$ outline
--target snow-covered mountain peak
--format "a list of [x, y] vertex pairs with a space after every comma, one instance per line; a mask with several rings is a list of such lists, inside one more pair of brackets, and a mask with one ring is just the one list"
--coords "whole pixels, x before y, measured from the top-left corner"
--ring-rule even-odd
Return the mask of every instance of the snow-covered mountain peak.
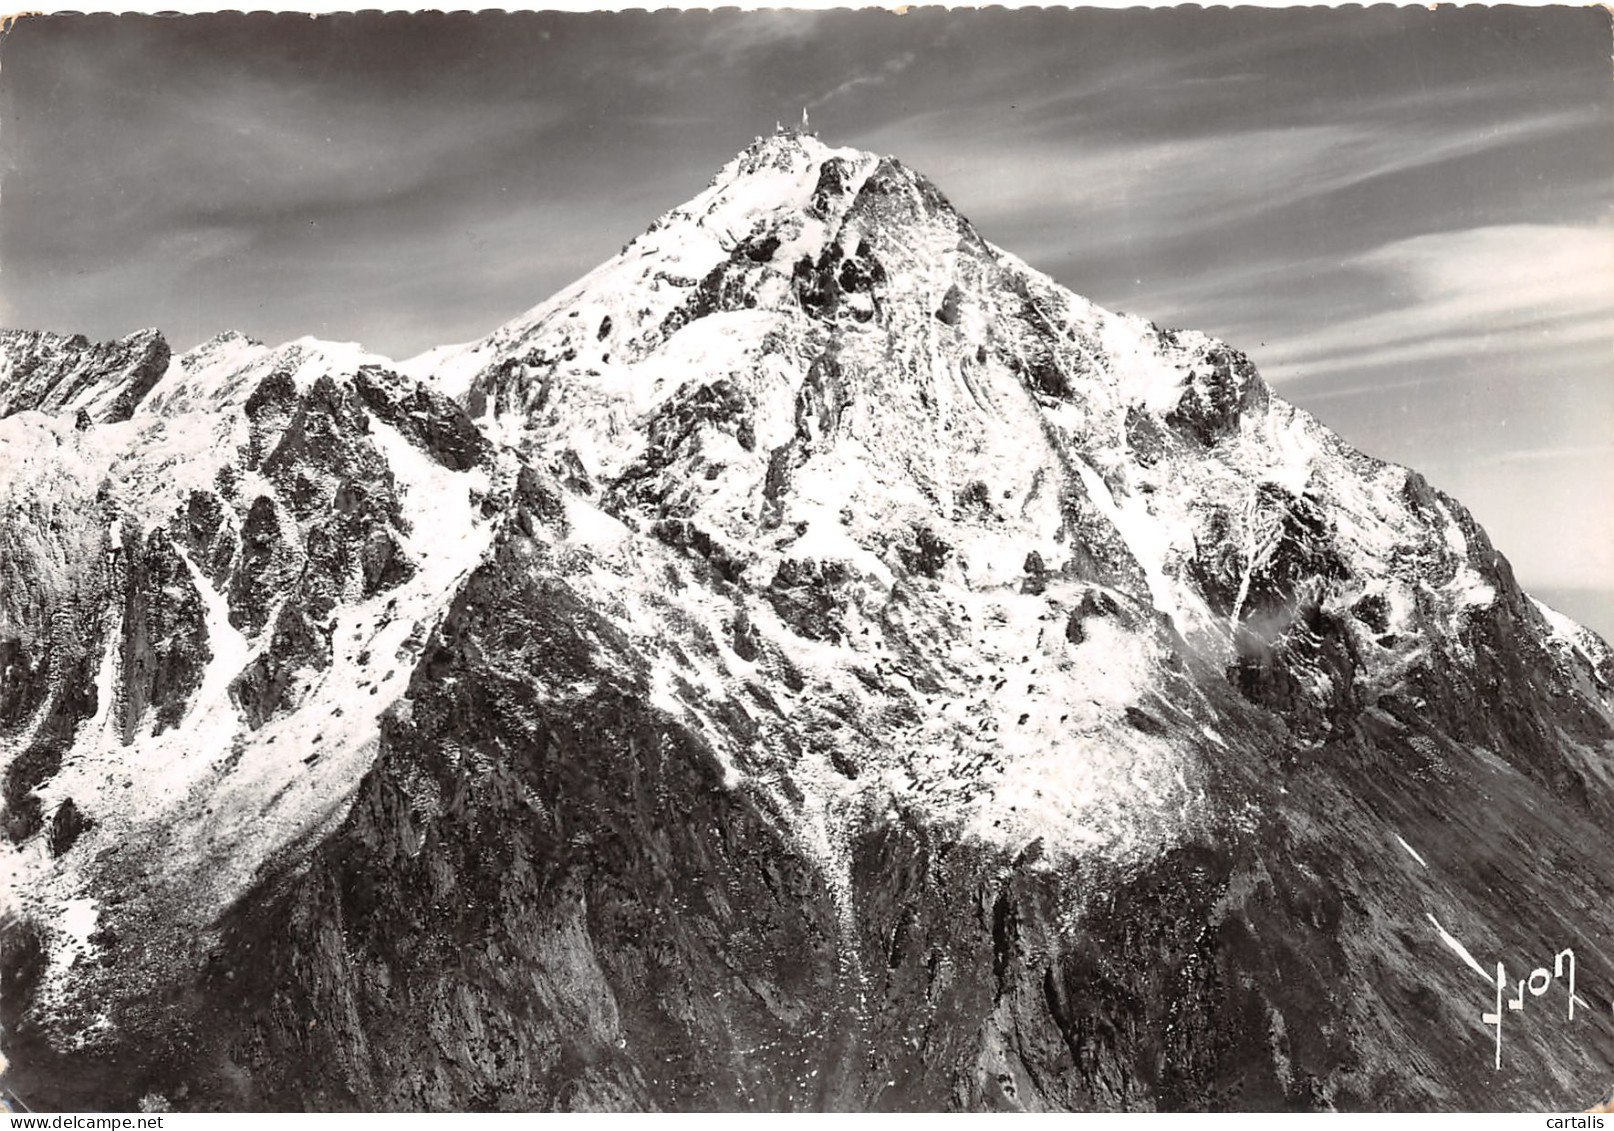
[[[696, 197], [664, 214], [617, 255], [569, 287], [475, 343], [431, 350], [400, 365], [405, 374], [432, 378], [447, 394], [464, 397], [479, 377], [485, 385], [497, 367], [526, 363], [542, 340], [564, 361], [584, 360], [576, 368], [609, 363], [612, 344], [620, 361], [624, 347], [642, 352], [664, 338], [662, 326], [711, 272], [738, 253], [758, 262], [778, 261], [787, 272], [798, 256], [816, 256], [862, 181], [880, 158], [854, 149], [833, 149], [808, 134], [782, 133], [759, 138], [724, 166]], [[755, 306], [780, 300], [787, 288], [776, 285], [751, 298]]]
[[343, 382], [366, 365], [393, 367], [391, 359], [369, 351], [357, 343], [327, 341], [307, 336], [273, 347], [231, 330], [221, 334], [175, 358], [161, 380], [156, 383], [140, 406], [140, 415], [155, 417], [190, 411], [223, 411], [240, 409], [262, 381], [274, 373], [288, 378], [300, 393], [324, 375]]
[[[758, 140], [596, 271], [481, 340], [394, 363], [353, 344], [301, 339], [274, 347], [227, 333], [174, 358], [155, 334], [100, 345], [56, 335], [0, 335], [0, 740], [5, 942], [23, 981], [7, 982], [6, 1047], [59, 1096], [84, 1050], [150, 1066], [152, 1082], [209, 1057], [241, 984], [262, 976], [264, 1006], [197, 1080], [233, 1081], [283, 1059], [294, 1096], [315, 1076], [357, 1104], [410, 1106], [421, 1095], [388, 1080], [416, 1058], [441, 1068], [432, 1096], [527, 1095], [529, 1066], [558, 1060], [538, 1013], [599, 1038], [573, 1059], [618, 1071], [624, 1097], [682, 1057], [645, 1051], [644, 970], [721, 971], [695, 998], [666, 998], [675, 1049], [706, 1010], [734, 1044], [752, 999], [770, 1002], [747, 1048], [812, 1049], [813, 1030], [774, 1041], [782, 1017], [826, 1017], [844, 999], [858, 1028], [926, 1008], [946, 1040], [991, 1046], [934, 1080], [992, 1079], [1025, 1033], [1047, 1042], [1044, 1082], [1069, 1071], [1077, 987], [1128, 975], [1137, 1002], [1170, 1000], [1135, 1031], [1177, 1032], [1178, 1009], [1268, 977], [1307, 1004], [1334, 992], [1336, 970], [1374, 971], [1423, 914], [1395, 873], [1416, 843], [1434, 865], [1494, 844], [1607, 827], [1614, 657], [1598, 639], [1527, 597], [1467, 511], [1410, 471], [1367, 457], [1267, 389], [1247, 356], [1213, 338], [1106, 311], [984, 240], [929, 181], [896, 161], [787, 132]], [[772, 967], [777, 953], [825, 965], [799, 1009]], [[1385, 994], [1349, 995], [1340, 1032], [1370, 1033]], [[1311, 1009], [1277, 998], [1247, 1015], [1321, 1032]], [[1452, 880], [1479, 906], [1516, 881], [1479, 869]], [[1380, 1077], [1351, 1044], [1336, 1090]], [[391, 1045], [448, 1023], [443, 1055]], [[1112, 927], [1127, 964], [1084, 967]], [[150, 1001], [207, 1003], [176, 1027]], [[734, 994], [733, 970], [759, 956], [754, 993]], [[1379, 1034], [1394, 1065], [1424, 1055]], [[1433, 983], [1457, 1001], [1464, 965]], [[778, 936], [745, 935], [751, 921], [788, 924]], [[1227, 1028], [1209, 1005], [1193, 1036]], [[1342, 898], [1332, 877], [1374, 876]], [[670, 938], [674, 961], [633, 948]], [[880, 1067], [872, 1096], [904, 1073]], [[921, 1047], [893, 1031], [879, 1048]]]
[[896, 161], [790, 132], [758, 139], [721, 170], [704, 192], [668, 213], [596, 271], [478, 343], [427, 354], [401, 367], [462, 401], [474, 416], [617, 517], [688, 545], [759, 585], [830, 567], [877, 593], [896, 593], [916, 571], [967, 594], [1023, 585], [1027, 576], [1066, 578], [1134, 600], [1215, 664], [1262, 663], [1309, 608], [1338, 619], [1368, 671], [1399, 672], [1422, 656], [1416, 622], [1456, 629], [1503, 588], [1467, 514], [1404, 471], [1359, 454], [1303, 412], [1275, 398], [1247, 357], [1221, 341], [1104, 310], [982, 239], [933, 184]]

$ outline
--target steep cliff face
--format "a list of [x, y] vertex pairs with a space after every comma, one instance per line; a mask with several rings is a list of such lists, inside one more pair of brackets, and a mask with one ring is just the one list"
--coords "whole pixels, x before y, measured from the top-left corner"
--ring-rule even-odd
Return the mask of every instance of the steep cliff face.
[[164, 375], [171, 358], [171, 349], [158, 331], [148, 328], [111, 343], [91, 343], [81, 335], [66, 336], [44, 332], [0, 330], [0, 417], [31, 410], [53, 413], [83, 414], [80, 422], [126, 420], [143, 397]]
[[[2, 1011], [10, 1085], [33, 1106], [121, 1106], [155, 1093], [181, 1108], [1426, 1108], [1580, 1103], [1610, 1069], [1611, 954], [1598, 925], [1614, 876], [1598, 849], [1610, 816], [1614, 660], [1604, 642], [1526, 596], [1466, 510], [1411, 472], [1365, 457], [1274, 394], [1231, 346], [1098, 309], [983, 240], [932, 185], [895, 161], [784, 134], [758, 142], [606, 265], [484, 340], [399, 363], [311, 339], [274, 349], [228, 335], [174, 360], [121, 422], [24, 412], [0, 423], [8, 482], [0, 629], [10, 883]], [[1571, 948], [1575, 973], [1516, 991], [1523, 1009], [1496, 1006], [1495, 963], [1525, 980]]]

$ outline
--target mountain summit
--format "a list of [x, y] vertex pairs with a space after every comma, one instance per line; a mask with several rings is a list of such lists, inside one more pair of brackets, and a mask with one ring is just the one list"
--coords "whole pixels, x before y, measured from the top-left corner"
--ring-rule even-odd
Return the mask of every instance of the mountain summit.
[[9, 887], [0, 1014], [11, 1089], [32, 1107], [235, 1108], [1420, 1108], [1584, 1104], [1610, 1072], [1611, 951], [1597, 925], [1609, 899], [1614, 656], [1599, 638], [1525, 595], [1469, 513], [1411, 471], [1366, 457], [1268, 389], [1247, 357], [1221, 341], [1101, 310], [983, 239], [930, 182], [899, 163], [789, 130], [759, 140], [600, 269], [481, 340], [399, 362], [312, 338], [273, 348], [230, 334], [170, 360], [159, 336], [103, 346], [38, 334], [0, 336], [0, 494], [0, 731]]

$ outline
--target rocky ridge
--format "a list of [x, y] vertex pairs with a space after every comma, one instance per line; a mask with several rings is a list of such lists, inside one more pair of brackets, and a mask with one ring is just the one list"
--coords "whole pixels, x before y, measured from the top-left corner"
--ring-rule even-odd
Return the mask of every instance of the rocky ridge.
[[31, 410], [55, 414], [72, 413], [81, 424], [124, 421], [165, 372], [171, 358], [171, 349], [158, 330], [148, 328], [111, 343], [91, 343], [80, 334], [69, 337], [45, 332], [0, 331], [0, 416]]

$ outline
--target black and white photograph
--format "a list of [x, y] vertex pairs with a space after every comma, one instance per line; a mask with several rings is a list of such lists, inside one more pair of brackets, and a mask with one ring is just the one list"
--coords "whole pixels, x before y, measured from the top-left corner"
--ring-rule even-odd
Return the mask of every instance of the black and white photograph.
[[19, 14], [0, 38], [0, 1114], [325, 1112], [1559, 1112], [1595, 1129], [1614, 1094], [1614, 92], [1607, 7], [1445, 6]]

